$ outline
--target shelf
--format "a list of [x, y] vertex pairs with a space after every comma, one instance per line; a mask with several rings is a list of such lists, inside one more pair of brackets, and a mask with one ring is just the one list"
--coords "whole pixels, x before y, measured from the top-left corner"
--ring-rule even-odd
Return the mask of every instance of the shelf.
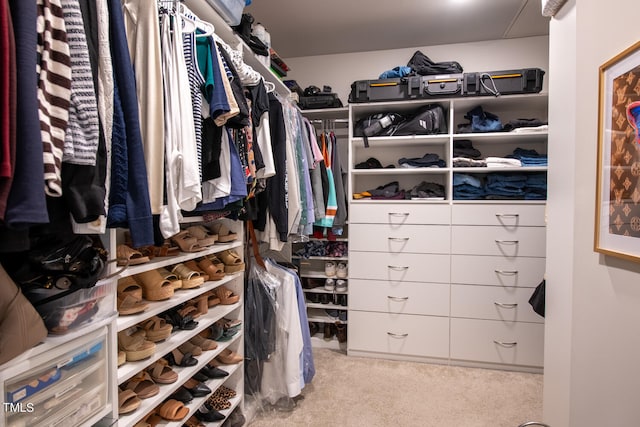
[[215, 34], [228, 44], [235, 50], [241, 45], [243, 59], [246, 64], [251, 66], [255, 70], [263, 76], [265, 80], [274, 83], [276, 92], [287, 99], [292, 94], [287, 86], [270, 69], [261, 62], [249, 47], [205, 0], [184, 0], [187, 7], [202, 20], [213, 24], [215, 28]]
[[537, 142], [544, 140], [548, 137], [548, 131], [529, 131], [527, 132], [499, 132], [477, 133], [459, 133], [453, 134], [454, 140], [461, 139], [470, 139], [477, 142], [484, 141], [489, 142], [506, 143], [520, 142]]
[[[394, 148], [407, 146], [443, 145], [448, 143], [450, 139], [450, 134], [437, 134], [435, 135], [420, 135], [398, 136], [381, 136], [368, 138], [369, 147], [389, 147]], [[361, 137], [355, 137], [350, 140], [355, 148], [364, 148], [364, 139]]]
[[[305, 288], [303, 288], [303, 292], [316, 293], [323, 294], [321, 293], [333, 294], [344, 295], [348, 295], [348, 291], [330, 291], [323, 288], [325, 287], [316, 287], [311, 289]], [[345, 279], [343, 280], [347, 280], [349, 279]]]
[[524, 173], [531, 172], [546, 172], [548, 169], [548, 167], [528, 167], [522, 166], [520, 167], [500, 167], [496, 168], [488, 167], [461, 167], [453, 168], [453, 173], [465, 173], [469, 174], [471, 173], [480, 174], [510, 172], [520, 172]]
[[[141, 420], [150, 412], [164, 401], [180, 387], [190, 378], [218, 355], [221, 351], [237, 341], [242, 337], [243, 333], [238, 333], [233, 339], [228, 342], [218, 342], [218, 348], [211, 351], [205, 351], [201, 356], [197, 356], [198, 364], [192, 367], [186, 367], [182, 368], [176, 367], [172, 367], [178, 375], [177, 381], [171, 384], [166, 384], [160, 385], [160, 390], [159, 394], [147, 399], [143, 399], [140, 407], [130, 414], [120, 415], [118, 423], [119, 427], [132, 426]], [[228, 365], [221, 365], [220, 367], [225, 370]], [[236, 370], [241, 364], [236, 364]], [[186, 422], [187, 418], [185, 418], [182, 422]]]
[[[327, 314], [324, 309], [314, 308], [309, 308], [307, 312], [307, 317], [309, 322], [334, 323], [343, 324], [347, 324], [349, 321], [342, 321], [337, 318], [332, 317]], [[340, 310], [344, 311], [348, 311], [348, 307], [344, 307]]]
[[346, 353], [347, 347], [347, 342], [340, 343], [334, 335], [331, 339], [325, 340], [323, 337], [323, 331], [319, 331], [318, 333], [311, 337], [312, 348], [326, 348], [328, 349], [345, 351]]
[[[328, 309], [334, 309], [344, 311], [348, 310], [347, 306], [338, 305], [329, 303], [329, 304], [306, 302], [307, 309], [308, 308], [315, 308], [323, 310]], [[337, 291], [336, 294], [338, 294]], [[341, 293], [344, 294], [346, 293]]]
[[397, 200], [375, 200], [368, 198], [362, 198], [364, 199], [352, 200], [349, 203], [356, 204], [402, 204], [406, 203], [411, 204], [449, 204], [450, 200], [441, 199], [425, 200], [424, 199], [418, 200], [405, 199]]
[[177, 289], [174, 294], [170, 299], [162, 301], [147, 301], [150, 307], [143, 312], [134, 315], [120, 316], [116, 320], [118, 332], [135, 325], [149, 318], [194, 298], [209, 290], [213, 289], [230, 282], [237, 278], [241, 278], [244, 272], [238, 272], [226, 276], [222, 279], [217, 281], [208, 281], [199, 287], [191, 289]]
[[[309, 237], [309, 241], [313, 241], [330, 242], [348, 242], [348, 238], [344, 237], [336, 237], [335, 239], [331, 240], [330, 240], [326, 238], [319, 238]], [[301, 243], [303, 242], [299, 242], [297, 243]]]
[[[304, 272], [299, 272], [299, 277], [304, 278], [315, 278], [326, 279], [326, 278], [339, 279], [335, 276], [327, 276], [324, 272], [316, 271], [308, 271]], [[349, 280], [346, 278], [342, 280]]]
[[[206, 402], [210, 395], [207, 396], [195, 398], [185, 406], [189, 409], [189, 413], [182, 421], [170, 422], [162, 425], [164, 426], [170, 426], [181, 427], [184, 423], [190, 417], [195, 414], [200, 407]], [[226, 382], [240, 366], [240, 364], [236, 364], [234, 365], [222, 365], [229, 375], [223, 378], [217, 379], [211, 379], [205, 383], [213, 392]], [[232, 403], [231, 408], [219, 412], [225, 414], [225, 419], [237, 405], [237, 400], [238, 402], [240, 393], [236, 389], [237, 396], [228, 400]], [[217, 425], [217, 423], [207, 423], [207, 425]], [[234, 400], [236, 401], [234, 406]], [[226, 414], [225, 411], [229, 411]], [[224, 423], [224, 420], [220, 421]]]
[[305, 117], [311, 120], [320, 120], [343, 119], [348, 119], [349, 113], [348, 107], [342, 107], [340, 108], [312, 109], [301, 110], [301, 114]]
[[219, 244], [218, 242], [201, 251], [188, 253], [182, 252], [175, 256], [167, 257], [156, 257], [146, 263], [128, 267], [123, 271], [117, 275], [115, 279], [119, 279], [148, 271], [154, 269], [180, 263], [226, 250], [241, 247], [243, 246], [243, 242], [239, 239], [232, 242]]
[[[156, 350], [151, 357], [140, 361], [132, 362], [127, 362], [118, 368], [118, 384], [121, 384], [173, 350], [208, 327], [216, 321], [224, 317], [233, 311], [242, 306], [242, 300], [237, 303], [230, 305], [218, 305], [209, 309], [209, 312], [205, 315], [201, 316], [197, 319], [198, 325], [195, 329], [186, 331], [182, 330], [174, 333], [166, 340], [156, 343]], [[218, 342], [218, 349], [213, 351], [216, 352], [222, 348], [226, 347], [226, 342]], [[236, 335], [241, 336], [242, 332]]]
[[297, 255], [292, 255], [291, 259], [306, 260], [314, 260], [335, 261], [347, 261], [349, 257], [338, 257], [316, 256], [312, 256], [305, 258], [301, 256]]
[[[351, 173], [353, 175], [372, 175], [381, 176], [388, 175], [392, 176], [407, 175], [442, 174], [447, 174], [451, 169], [446, 167], [444, 168], [432, 168], [428, 167], [420, 168], [408, 168], [398, 167], [396, 168], [368, 169], [353, 169]], [[478, 169], [487, 169], [485, 168], [475, 168]]]

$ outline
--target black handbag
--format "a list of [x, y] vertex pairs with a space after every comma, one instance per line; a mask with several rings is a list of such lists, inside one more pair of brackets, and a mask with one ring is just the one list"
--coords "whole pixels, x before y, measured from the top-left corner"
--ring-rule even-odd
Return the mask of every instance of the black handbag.
[[542, 281], [535, 289], [529, 300], [529, 302], [533, 309], [536, 313], [543, 317], [545, 316], [545, 292], [546, 280], [543, 279]]
[[458, 74], [463, 72], [462, 66], [456, 61], [441, 62], [435, 63], [427, 56], [418, 50], [412, 56], [407, 65], [416, 73], [423, 76], [430, 75], [453, 74]]

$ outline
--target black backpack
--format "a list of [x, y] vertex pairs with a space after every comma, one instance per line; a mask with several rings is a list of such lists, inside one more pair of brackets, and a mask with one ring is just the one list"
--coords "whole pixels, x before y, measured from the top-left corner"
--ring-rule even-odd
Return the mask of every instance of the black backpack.
[[451, 74], [458, 74], [464, 72], [462, 67], [457, 61], [441, 62], [437, 63], [432, 61], [431, 59], [418, 50], [413, 55], [407, 65], [416, 73], [423, 76], [428, 75]]

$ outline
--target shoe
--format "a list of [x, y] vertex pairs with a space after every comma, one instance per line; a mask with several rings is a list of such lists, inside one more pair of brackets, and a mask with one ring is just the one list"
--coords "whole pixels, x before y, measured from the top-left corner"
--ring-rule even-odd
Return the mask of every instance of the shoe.
[[207, 385], [196, 380], [191, 378], [185, 382], [183, 386], [193, 397], [201, 397], [206, 396], [212, 392], [212, 391]]
[[325, 323], [324, 326], [324, 334], [323, 336], [325, 340], [331, 339], [334, 333], [334, 327], [333, 325], [329, 323]]
[[325, 275], [329, 277], [335, 277], [336, 275], [336, 264], [332, 261], [330, 261], [325, 263]]
[[342, 279], [338, 279], [335, 284], [335, 291], [338, 292], [343, 292], [347, 291], [347, 281]]
[[338, 319], [341, 321], [346, 322], [347, 320], [347, 311], [343, 310], [338, 312]]
[[336, 290], [335, 287], [335, 280], [330, 278], [327, 278], [325, 282], [324, 289], [328, 291], [332, 291]]
[[337, 295], [337, 300], [338, 298], [337, 305], [344, 306], [348, 306], [348, 304], [347, 295]]
[[208, 378], [212, 379], [216, 379], [223, 378], [229, 375], [229, 373], [215, 366], [210, 365], [206, 365], [208, 366], [203, 367], [200, 372], [207, 376]]
[[169, 397], [172, 399], [174, 399], [183, 403], [188, 403], [192, 401], [194, 397], [186, 388], [182, 387], [181, 387]]
[[331, 294], [328, 294], [324, 293], [319, 295], [319, 302], [322, 304], [329, 304], [331, 301]]
[[320, 294], [316, 293], [308, 293], [307, 295], [306, 293], [307, 299], [308, 301], [312, 303], [319, 303], [320, 301]]
[[213, 409], [208, 409], [208, 405], [201, 405], [201, 408], [195, 413], [195, 417], [199, 420], [205, 422], [215, 422], [223, 420], [225, 416], [219, 412]]
[[313, 336], [319, 331], [319, 327], [317, 323], [315, 322], [309, 322], [309, 328], [310, 336]]
[[339, 343], [343, 343], [347, 341], [347, 325], [345, 324], [337, 324], [335, 325], [336, 329], [336, 335]]
[[325, 310], [326, 314], [331, 317], [333, 318], [337, 318], [339, 317], [339, 313], [338, 310], [332, 309], [327, 309], [329, 310]]
[[343, 262], [342, 262], [338, 264], [336, 271], [336, 276], [339, 278], [343, 279], [347, 278], [348, 274], [347, 264]]

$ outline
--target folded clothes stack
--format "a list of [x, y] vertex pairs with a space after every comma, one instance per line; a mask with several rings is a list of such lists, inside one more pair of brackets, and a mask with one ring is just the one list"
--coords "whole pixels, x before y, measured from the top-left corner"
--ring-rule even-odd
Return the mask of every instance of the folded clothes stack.
[[456, 200], [468, 200], [483, 199], [486, 193], [484, 187], [484, 183], [480, 178], [473, 175], [456, 173], [453, 177], [453, 198]]
[[445, 162], [438, 154], [430, 153], [426, 153], [423, 157], [419, 158], [407, 158], [403, 157], [398, 160], [399, 165], [404, 168], [414, 168], [435, 167], [439, 167], [441, 168], [446, 166]]
[[520, 148], [516, 148], [513, 152], [512, 158], [520, 160], [523, 167], [540, 167], [548, 165], [548, 158], [546, 154], [540, 154], [535, 150], [524, 149]]

